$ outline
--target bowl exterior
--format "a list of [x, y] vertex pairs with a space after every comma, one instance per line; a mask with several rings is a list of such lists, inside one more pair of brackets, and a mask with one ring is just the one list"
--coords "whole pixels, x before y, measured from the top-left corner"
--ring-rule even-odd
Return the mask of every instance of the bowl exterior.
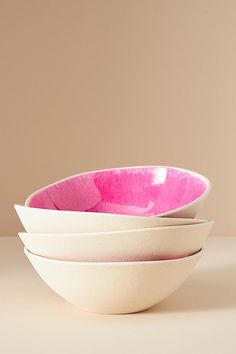
[[195, 224], [203, 222], [203, 220], [194, 219], [174, 218], [141, 217], [121, 215], [98, 213], [85, 213], [70, 211], [62, 211], [43, 209], [34, 208], [17, 205], [15, 205], [15, 209], [26, 231], [36, 233], [65, 233], [88, 232], [115, 231], [116, 230], [126, 230], [144, 228], [158, 227], [180, 225]]
[[118, 261], [138, 261], [172, 259], [184, 257], [193, 254], [203, 247], [212, 226], [212, 222], [206, 222], [204, 223], [184, 226], [144, 229], [124, 231], [97, 233], [63, 234], [48, 234], [26, 233], [19, 233], [19, 236], [26, 247], [31, 252], [46, 257], [60, 260], [75, 261], [88, 261], [92, 262], [101, 261], [111, 262]]
[[51, 289], [68, 301], [81, 309], [91, 312], [109, 314], [118, 314], [138, 312], [146, 309], [156, 304], [164, 299], [180, 286], [190, 273], [192, 269], [200, 258], [202, 252], [199, 252], [195, 255], [178, 260], [153, 262], [94, 263], [66, 262], [52, 260], [34, 255], [25, 249], [25, 253], [34, 268]]

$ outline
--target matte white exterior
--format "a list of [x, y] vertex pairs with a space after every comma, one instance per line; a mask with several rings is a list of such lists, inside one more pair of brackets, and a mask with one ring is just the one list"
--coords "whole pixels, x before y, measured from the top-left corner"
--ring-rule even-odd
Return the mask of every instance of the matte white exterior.
[[55, 259], [73, 261], [139, 261], [178, 258], [192, 254], [203, 248], [204, 244], [212, 226], [213, 222], [205, 222], [200, 224], [143, 229], [136, 230], [90, 233], [70, 234], [72, 233], [59, 234], [19, 233], [19, 236], [26, 247], [30, 252], [46, 257]]
[[190, 273], [202, 254], [202, 250], [191, 256], [176, 260], [160, 261], [134, 262], [69, 262], [49, 259], [32, 254], [25, 247], [25, 253], [32, 265], [44, 281], [58, 294], [71, 303], [86, 311], [109, 314], [114, 314], [131, 313], [141, 311], [153, 306], [164, 299], [180, 286]]
[[15, 209], [24, 227], [27, 232], [42, 233], [66, 233], [89, 232], [124, 230], [146, 228], [166, 226], [177, 225], [184, 225], [203, 222], [202, 220], [193, 219], [171, 218], [145, 217], [132, 216], [113, 214], [70, 211], [63, 211], [44, 209], [33, 208], [19, 205], [15, 205]]

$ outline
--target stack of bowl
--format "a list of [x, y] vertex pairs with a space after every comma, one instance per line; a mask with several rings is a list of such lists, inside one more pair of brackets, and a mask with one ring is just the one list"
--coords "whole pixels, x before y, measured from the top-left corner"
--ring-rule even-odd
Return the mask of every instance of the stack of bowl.
[[70, 177], [40, 189], [28, 197], [24, 206], [15, 206], [18, 215], [27, 232], [18, 233], [25, 246], [25, 253], [31, 263], [40, 276], [54, 291], [73, 304], [86, 311], [117, 314], [141, 311], [158, 303], [178, 288], [187, 277], [201, 256], [204, 244], [212, 226], [212, 222], [203, 220], [195, 219], [196, 214], [210, 190], [210, 182], [203, 176], [191, 171], [173, 167], [149, 166], [112, 169], [85, 173]]

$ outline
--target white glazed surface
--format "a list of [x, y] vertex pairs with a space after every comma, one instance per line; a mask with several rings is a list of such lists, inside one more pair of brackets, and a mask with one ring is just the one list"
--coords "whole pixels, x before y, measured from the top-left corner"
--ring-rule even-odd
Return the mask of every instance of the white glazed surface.
[[102, 232], [98, 233], [62, 234], [19, 233], [19, 236], [26, 247], [30, 252], [46, 257], [60, 260], [77, 261], [138, 261], [179, 258], [193, 254], [203, 247], [212, 226], [213, 222], [205, 222], [200, 224], [181, 226], [176, 226], [157, 228], [124, 231]]
[[81, 212], [71, 211], [63, 211], [44, 209], [33, 208], [19, 205], [15, 205], [15, 209], [24, 227], [27, 232], [48, 233], [65, 233], [88, 232], [110, 231], [119, 230], [124, 230], [155, 227], [178, 225], [184, 225], [203, 222], [202, 220], [194, 219], [170, 218], [146, 217], [131, 216], [114, 214]]
[[32, 265], [47, 285], [66, 300], [71, 303], [86, 311], [108, 314], [114, 314], [131, 313], [141, 311], [151, 307], [164, 299], [180, 286], [190, 273], [202, 254], [202, 250], [191, 256], [176, 260], [162, 261], [132, 262], [103, 262], [99, 263], [89, 262], [69, 262], [54, 260], [38, 256], [31, 253], [25, 248], [25, 253]]

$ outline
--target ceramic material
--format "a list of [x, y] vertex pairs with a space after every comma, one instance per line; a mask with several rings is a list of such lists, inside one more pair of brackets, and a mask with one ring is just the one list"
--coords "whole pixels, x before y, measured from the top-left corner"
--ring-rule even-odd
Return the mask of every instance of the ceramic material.
[[187, 217], [191, 218], [195, 217], [199, 206], [205, 198], [210, 188], [210, 182], [204, 177], [191, 171], [172, 167], [154, 166], [149, 166], [145, 167], [139, 167], [121, 168], [99, 171], [83, 173], [60, 181], [39, 190], [31, 195], [26, 201], [26, 205], [31, 207], [60, 210], [122, 214], [140, 216], [161, 216], [170, 215], [176, 217]]
[[202, 250], [194, 255], [176, 260], [160, 261], [134, 262], [102, 262], [98, 263], [90, 262], [72, 262], [60, 261], [42, 257], [32, 254], [25, 247], [25, 253], [32, 265], [44, 281], [58, 294], [71, 303], [86, 311], [109, 314], [114, 314], [131, 313], [141, 311], [153, 306], [164, 299], [180, 286], [190, 273], [202, 254]]
[[87, 213], [71, 211], [63, 211], [33, 208], [17, 205], [15, 206], [16, 211], [23, 225], [27, 232], [46, 233], [66, 233], [89, 232], [109, 231], [118, 230], [123, 230], [143, 228], [158, 227], [166, 226], [199, 223], [203, 220], [192, 219], [172, 218], [139, 217], [123, 215], [100, 213], [95, 213], [87, 212]]
[[26, 247], [31, 252], [46, 257], [60, 260], [77, 261], [139, 261], [169, 259], [180, 258], [194, 253], [203, 247], [212, 226], [212, 222], [206, 222], [201, 224], [144, 229], [125, 231], [118, 231], [98, 233], [62, 234], [19, 233], [19, 236]]

